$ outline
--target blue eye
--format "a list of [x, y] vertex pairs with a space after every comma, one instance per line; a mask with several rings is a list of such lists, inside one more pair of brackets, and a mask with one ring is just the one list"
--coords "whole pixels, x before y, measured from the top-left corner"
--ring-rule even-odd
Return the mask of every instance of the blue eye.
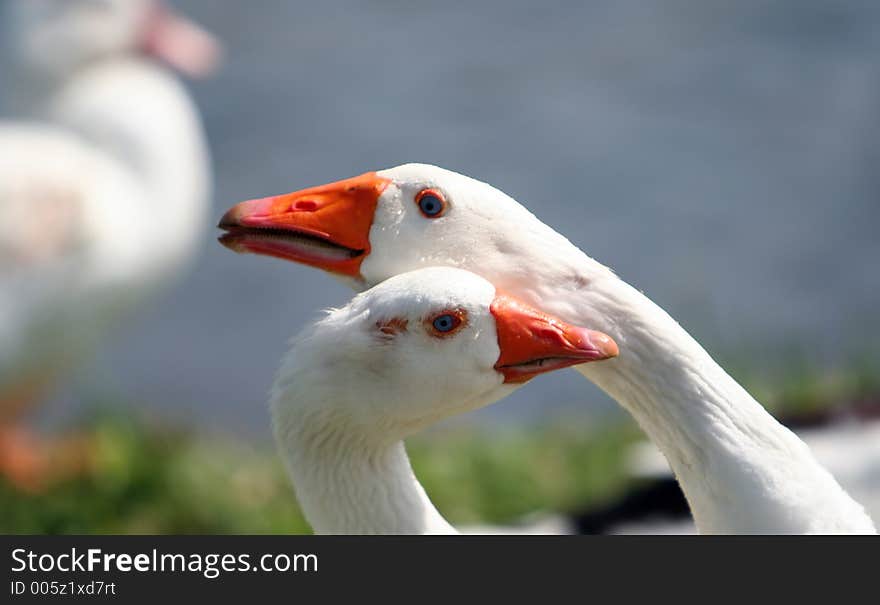
[[434, 319], [433, 324], [434, 327], [437, 331], [445, 333], [451, 331], [455, 326], [455, 317], [450, 314], [444, 314]]
[[445, 212], [446, 206], [445, 198], [438, 192], [431, 189], [424, 189], [417, 195], [416, 200], [423, 215], [428, 218], [436, 218], [440, 216]]
[[441, 337], [448, 336], [455, 332], [463, 323], [466, 316], [465, 311], [445, 311], [433, 317], [429, 322], [435, 336]]

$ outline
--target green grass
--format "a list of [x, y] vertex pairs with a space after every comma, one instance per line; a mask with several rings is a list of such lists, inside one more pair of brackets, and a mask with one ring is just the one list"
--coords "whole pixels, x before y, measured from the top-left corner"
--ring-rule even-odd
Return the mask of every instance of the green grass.
[[296, 507], [291, 505], [293, 497], [282, 471], [271, 450], [262, 451], [236, 441], [202, 440], [189, 434], [166, 430], [120, 417], [103, 416], [93, 421], [84, 436], [91, 449], [89, 471], [36, 494], [23, 494], [6, 485], [0, 486], [0, 531], [23, 533], [235, 533], [302, 532], [308, 529]]
[[[255, 444], [228, 437], [206, 437], [116, 414], [85, 417], [77, 431], [87, 444], [91, 462], [86, 473], [55, 484], [41, 493], [23, 494], [0, 481], [0, 533], [308, 533], [309, 529], [297, 507], [290, 483], [271, 444]], [[601, 427], [573, 421], [552, 426], [502, 429], [449, 428], [432, 431], [407, 442], [415, 471], [438, 508], [453, 524], [510, 522], [523, 515], [540, 510], [567, 511], [610, 499], [630, 485], [622, 467], [627, 446], [641, 435], [628, 418]], [[752, 392], [776, 412], [811, 411], [831, 405], [844, 405], [880, 393], [875, 365], [865, 365], [846, 372], [819, 373], [803, 367], [769, 387], [740, 374]]]
[[[309, 529], [297, 507], [293, 491], [274, 450], [269, 444], [259, 445], [218, 438], [208, 439], [104, 414], [93, 420], [82, 435], [89, 444], [92, 459], [87, 472], [35, 494], [24, 494], [0, 483], [0, 533], [309, 533]], [[566, 510], [609, 495], [623, 487], [622, 458], [626, 444], [638, 435], [631, 429], [619, 428], [598, 432], [558, 427], [533, 430], [513, 429], [488, 435], [481, 431], [458, 430], [442, 431], [411, 441], [408, 448], [417, 474], [439, 509], [454, 523], [503, 522], [536, 510]]]

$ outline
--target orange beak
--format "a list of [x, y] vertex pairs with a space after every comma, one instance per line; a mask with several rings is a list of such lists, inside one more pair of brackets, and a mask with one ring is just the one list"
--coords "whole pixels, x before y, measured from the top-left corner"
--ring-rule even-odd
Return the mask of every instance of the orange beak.
[[228, 232], [218, 239], [223, 244], [234, 251], [261, 254], [294, 261], [335, 273], [351, 277], [360, 277], [360, 264], [370, 251], [369, 235], [379, 198], [390, 181], [372, 172], [352, 178], [287, 194], [239, 203], [223, 216], [218, 226]]
[[510, 296], [498, 294], [492, 304], [490, 310], [495, 318], [500, 354], [495, 368], [505, 376], [504, 383], [523, 383], [542, 373], [593, 361], [598, 361], [616, 357], [619, 352], [617, 344], [606, 334], [572, 325], [537, 310]]

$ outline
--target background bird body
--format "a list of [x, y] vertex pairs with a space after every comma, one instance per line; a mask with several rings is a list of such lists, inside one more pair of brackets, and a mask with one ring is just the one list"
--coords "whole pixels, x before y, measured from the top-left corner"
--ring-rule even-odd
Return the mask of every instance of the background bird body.
[[88, 2], [37, 1], [12, 3], [18, 74], [16, 89], [20, 120], [0, 122], [0, 259], [0, 423], [7, 427], [74, 367], [88, 360], [113, 327], [130, 315], [130, 311], [182, 274], [193, 258], [199, 238], [204, 232], [210, 193], [209, 156], [198, 113], [184, 87], [168, 69], [139, 55], [141, 29], [152, 4], [149, 0], [115, 0], [100, 8]]

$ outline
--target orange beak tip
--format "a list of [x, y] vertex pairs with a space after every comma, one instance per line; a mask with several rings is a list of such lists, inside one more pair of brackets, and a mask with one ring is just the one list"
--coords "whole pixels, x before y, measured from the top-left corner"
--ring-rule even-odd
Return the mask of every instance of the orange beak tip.
[[572, 325], [546, 314], [509, 296], [499, 294], [490, 308], [495, 318], [500, 352], [496, 367], [504, 376], [506, 383], [523, 383], [540, 374], [589, 362], [605, 360], [619, 355], [618, 346], [612, 338], [604, 333]]
[[228, 230], [236, 225], [235, 224], [232, 219], [230, 215], [232, 211], [230, 210], [222, 216], [220, 220], [217, 225], [217, 228], [224, 230]]
[[378, 200], [390, 181], [372, 172], [360, 176], [287, 194], [241, 202], [229, 210], [220, 220], [218, 227], [229, 231], [228, 238], [221, 237], [220, 242], [235, 251], [270, 256], [319, 268], [335, 274], [353, 278], [360, 278], [360, 264], [370, 252], [369, 236]]
[[608, 340], [605, 351], [606, 353], [606, 359], [618, 357], [620, 352], [617, 344], [612, 338], [605, 336]]
[[237, 238], [233, 234], [225, 233], [217, 237], [217, 241], [226, 248], [237, 253], [244, 253], [248, 251], [240, 245]]
[[611, 337], [604, 333], [586, 329], [587, 335], [585, 339], [588, 349], [594, 349], [596, 357], [592, 360], [598, 361], [605, 360], [619, 356], [619, 348], [617, 344]]

